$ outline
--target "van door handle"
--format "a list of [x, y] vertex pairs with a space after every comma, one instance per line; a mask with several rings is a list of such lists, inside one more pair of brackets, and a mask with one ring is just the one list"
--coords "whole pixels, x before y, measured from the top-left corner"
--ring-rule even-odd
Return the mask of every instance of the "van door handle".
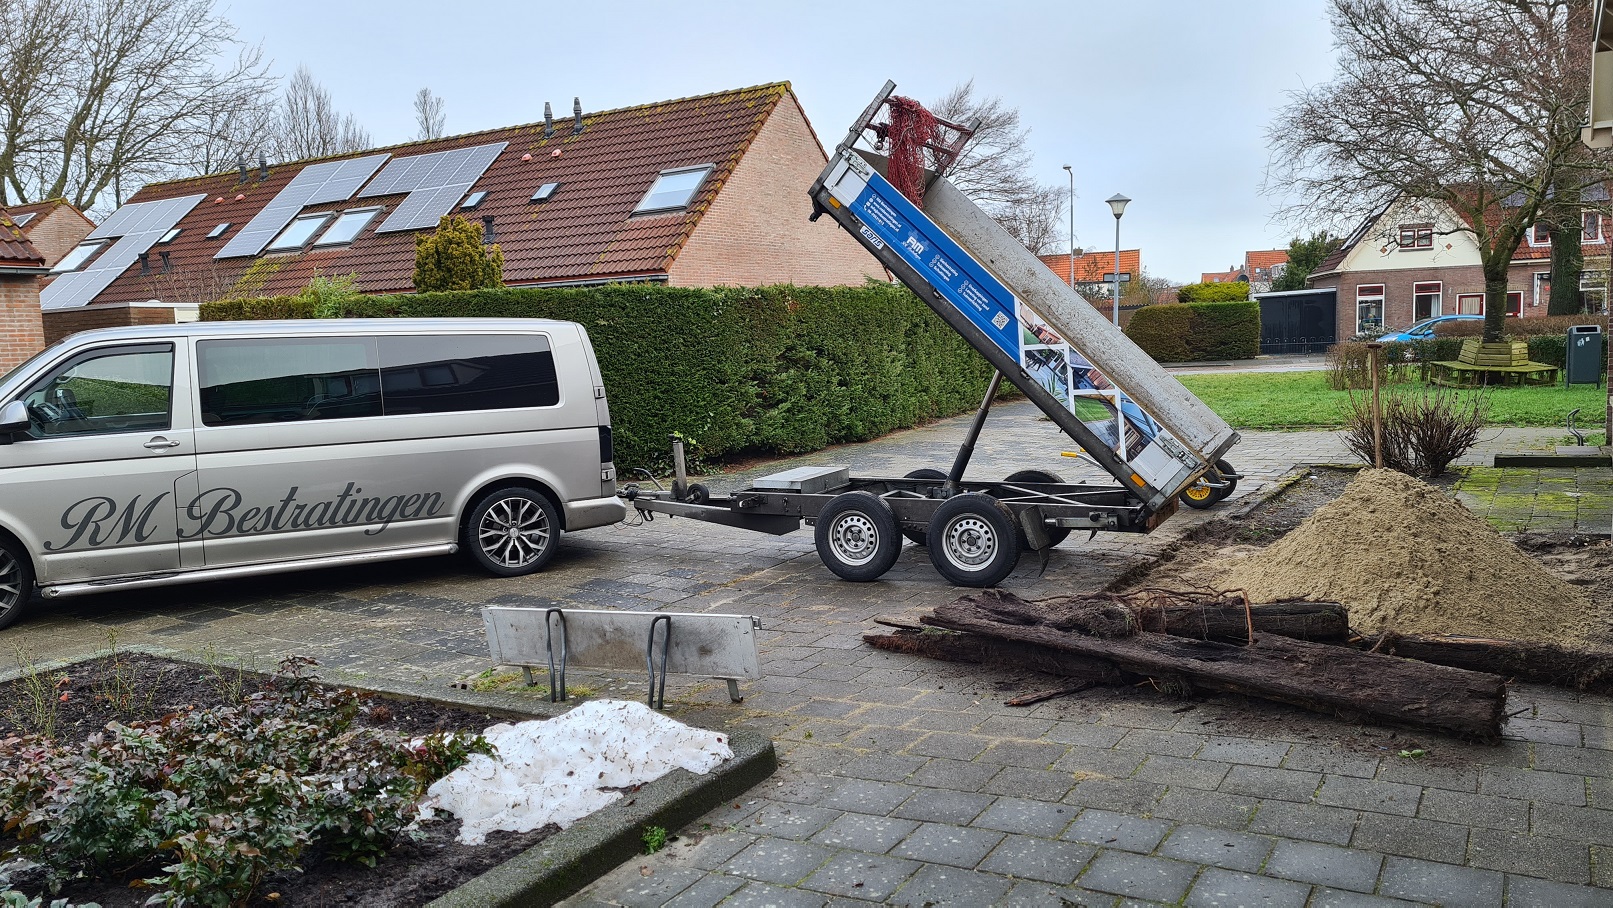
[[145, 443], [144, 447], [150, 450], [156, 451], [169, 449], [180, 446], [181, 442], [177, 440], [169, 440], [162, 436], [157, 436]]

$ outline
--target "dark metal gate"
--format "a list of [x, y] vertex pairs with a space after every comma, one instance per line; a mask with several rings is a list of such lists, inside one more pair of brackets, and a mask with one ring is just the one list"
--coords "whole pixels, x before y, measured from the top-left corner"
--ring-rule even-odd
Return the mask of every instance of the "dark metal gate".
[[1317, 289], [1256, 294], [1261, 309], [1261, 330], [1260, 353], [1264, 355], [1324, 353], [1336, 340], [1336, 289]]

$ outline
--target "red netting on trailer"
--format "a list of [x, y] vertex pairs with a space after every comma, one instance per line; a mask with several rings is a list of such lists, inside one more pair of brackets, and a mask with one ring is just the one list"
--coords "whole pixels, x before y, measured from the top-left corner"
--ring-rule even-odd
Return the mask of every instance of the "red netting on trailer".
[[918, 102], [910, 98], [895, 96], [889, 98], [890, 120], [887, 135], [889, 143], [889, 161], [887, 177], [897, 190], [916, 205], [922, 208], [925, 183], [925, 147], [936, 139], [938, 129], [936, 119]]

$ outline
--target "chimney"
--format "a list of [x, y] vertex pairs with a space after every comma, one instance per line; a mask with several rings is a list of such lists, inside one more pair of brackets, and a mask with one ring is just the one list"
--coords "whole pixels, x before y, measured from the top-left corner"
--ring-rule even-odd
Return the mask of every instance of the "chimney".
[[573, 134], [579, 134], [584, 130], [582, 110], [580, 102], [580, 98], [574, 97], [574, 117]]
[[546, 101], [544, 108], [544, 120], [545, 124], [544, 131], [544, 139], [552, 138], [554, 131], [554, 125], [551, 104]]
[[238, 155], [238, 185], [243, 184], [247, 181], [248, 175], [248, 163], [245, 154]]
[[161, 273], [166, 273], [171, 270], [170, 255], [169, 251], [165, 250], [159, 250], [159, 256], [162, 263]]
[[494, 226], [494, 215], [482, 215], [482, 221], [484, 229], [484, 236], [483, 240], [484, 244], [493, 244], [496, 240], [496, 234]]
[[265, 155], [260, 152], [258, 163], [259, 168], [258, 179], [260, 183], [267, 179], [269, 171]]
[[139, 275], [147, 275], [151, 273], [151, 269], [149, 261], [149, 252], [141, 252], [138, 256], [140, 267]]

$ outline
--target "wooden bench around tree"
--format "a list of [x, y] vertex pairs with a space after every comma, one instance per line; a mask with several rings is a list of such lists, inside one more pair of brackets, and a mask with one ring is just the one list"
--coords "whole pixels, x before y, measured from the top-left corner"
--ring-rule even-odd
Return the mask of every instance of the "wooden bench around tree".
[[[1557, 381], [1560, 367], [1528, 360], [1528, 348], [1525, 342], [1482, 343], [1478, 338], [1464, 341], [1457, 361], [1438, 361], [1430, 363], [1430, 379], [1433, 383], [1455, 387], [1473, 387], [1488, 383], [1550, 385]], [[1490, 375], [1500, 376], [1499, 382], [1491, 382], [1485, 378]]]

